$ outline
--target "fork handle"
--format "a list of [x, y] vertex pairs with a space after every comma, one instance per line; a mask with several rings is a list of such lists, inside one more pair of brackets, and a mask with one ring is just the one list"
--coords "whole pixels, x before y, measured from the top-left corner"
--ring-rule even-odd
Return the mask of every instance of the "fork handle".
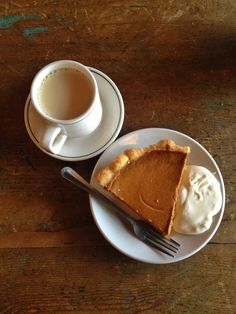
[[118, 206], [115, 204], [108, 198], [94, 187], [90, 184], [82, 177], [75, 171], [71, 168], [69, 167], [65, 167], [61, 169], [61, 173], [62, 177], [74, 184], [85, 191], [94, 196], [97, 197], [103, 201], [104, 201], [110, 206], [124, 218], [133, 225], [134, 219], [133, 217], [132, 217], [122, 209]]
[[65, 167], [61, 169], [61, 173], [62, 177], [69, 181], [75, 185], [82, 189], [90, 194], [95, 194], [96, 192], [92, 185], [89, 184], [86, 180], [70, 167]]

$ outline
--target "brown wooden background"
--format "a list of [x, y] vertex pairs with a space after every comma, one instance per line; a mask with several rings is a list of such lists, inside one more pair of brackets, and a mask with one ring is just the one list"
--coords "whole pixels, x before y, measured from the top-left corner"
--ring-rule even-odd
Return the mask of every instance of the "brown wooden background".
[[[227, 0], [223, 1], [153, 1], [149, 0], [137, 1], [85, 1], [34, 1], [0, 1], [0, 230], [0, 313], [218, 313], [236, 313], [235, 290], [235, 234], [236, 136], [236, 2]], [[34, 75], [44, 64], [61, 59], [72, 59], [99, 69], [111, 77], [119, 87], [124, 99], [126, 113], [121, 135], [145, 127], [166, 127], [186, 133], [197, 140], [210, 151], [221, 169], [226, 187], [226, 208], [222, 224], [211, 242], [197, 254], [186, 260], [175, 264], [159, 266], [140, 263], [120, 254], [105, 241], [95, 226], [89, 210], [88, 196], [60, 178], [59, 171], [64, 166], [70, 164], [88, 180], [97, 158], [81, 162], [69, 163], [59, 161], [45, 155], [33, 145], [26, 132], [23, 119], [24, 104]]]

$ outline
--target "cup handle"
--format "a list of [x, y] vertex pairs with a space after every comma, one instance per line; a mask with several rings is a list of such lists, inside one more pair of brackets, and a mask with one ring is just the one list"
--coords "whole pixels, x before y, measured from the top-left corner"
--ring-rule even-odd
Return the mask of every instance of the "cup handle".
[[60, 127], [58, 127], [48, 126], [45, 132], [40, 141], [40, 143], [44, 149], [45, 148], [48, 151], [54, 154], [58, 154], [61, 150], [67, 138], [67, 135], [64, 134], [60, 134], [62, 130]]

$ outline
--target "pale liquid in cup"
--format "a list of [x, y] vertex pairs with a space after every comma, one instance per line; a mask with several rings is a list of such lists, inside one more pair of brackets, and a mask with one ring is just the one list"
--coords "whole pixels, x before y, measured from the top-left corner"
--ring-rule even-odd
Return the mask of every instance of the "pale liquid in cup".
[[63, 68], [54, 71], [48, 74], [44, 79], [40, 87], [38, 94], [38, 98], [40, 106], [43, 112], [50, 117], [56, 119], [63, 120], [67, 120], [76, 118], [82, 115], [90, 106], [92, 102], [94, 94], [92, 85], [88, 78], [80, 71], [75, 69], [69, 68]]

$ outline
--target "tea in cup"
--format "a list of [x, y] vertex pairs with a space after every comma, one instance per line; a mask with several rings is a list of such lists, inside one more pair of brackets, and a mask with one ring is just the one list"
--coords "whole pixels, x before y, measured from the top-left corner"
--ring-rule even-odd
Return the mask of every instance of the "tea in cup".
[[94, 131], [98, 126], [102, 117], [102, 109], [97, 84], [94, 77], [87, 67], [75, 61], [67, 60], [56, 61], [47, 65], [38, 72], [33, 80], [31, 87], [31, 98], [32, 104], [36, 110], [45, 121], [46, 126], [42, 136], [39, 140], [42, 147], [48, 151], [57, 154], [60, 152], [67, 138], [86, 136]]

